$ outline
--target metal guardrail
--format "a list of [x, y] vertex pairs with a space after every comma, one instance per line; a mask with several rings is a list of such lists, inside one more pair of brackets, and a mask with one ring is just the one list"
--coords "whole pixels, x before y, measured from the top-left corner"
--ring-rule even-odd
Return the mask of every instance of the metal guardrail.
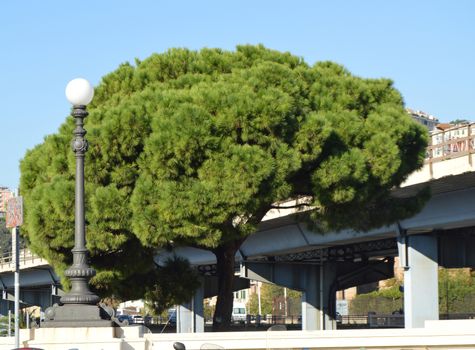
[[404, 328], [404, 315], [400, 314], [382, 315], [372, 314], [368, 314], [368, 324], [369, 328]]
[[367, 325], [368, 321], [368, 316], [366, 315], [341, 315], [337, 317], [337, 323], [343, 325]]
[[[337, 324], [351, 327], [352, 326], [359, 328], [404, 328], [404, 314], [376, 314], [370, 313], [366, 315], [337, 315]], [[261, 316], [260, 318], [255, 315], [247, 315], [247, 320], [246, 324], [261, 324], [273, 325], [277, 324], [296, 325], [301, 324], [302, 320], [300, 315], [290, 316], [269, 315]], [[448, 315], [442, 314], [440, 315], [440, 319], [475, 319], [475, 313], [456, 313]]]
[[[24, 246], [20, 248], [19, 260], [20, 264], [20, 269], [25, 266], [30, 264], [41, 263], [45, 263], [45, 260], [33, 253], [27, 248]], [[5, 252], [0, 255], [0, 271], [4, 271], [11, 270], [15, 268], [14, 264], [13, 254], [10, 252]]]
[[297, 324], [301, 324], [301, 315], [290, 315], [286, 316], [282, 315], [273, 315], [269, 314], [267, 315], [247, 315], [246, 322], [248, 324], [258, 324], [263, 323], [271, 325], [280, 324], [287, 324], [292, 325]]

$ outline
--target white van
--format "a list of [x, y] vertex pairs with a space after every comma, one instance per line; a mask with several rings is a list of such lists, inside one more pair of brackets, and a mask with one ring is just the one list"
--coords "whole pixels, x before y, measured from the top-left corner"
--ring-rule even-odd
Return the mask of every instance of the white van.
[[245, 303], [239, 302], [233, 302], [233, 308], [231, 318], [232, 323], [240, 323], [244, 324], [246, 322], [247, 316], [246, 307]]

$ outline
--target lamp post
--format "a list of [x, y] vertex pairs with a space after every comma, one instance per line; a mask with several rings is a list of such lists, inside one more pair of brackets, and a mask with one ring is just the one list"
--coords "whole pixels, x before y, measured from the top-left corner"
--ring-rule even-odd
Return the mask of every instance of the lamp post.
[[75, 119], [76, 127], [73, 132], [74, 136], [71, 144], [76, 160], [75, 197], [75, 244], [72, 250], [73, 258], [73, 263], [65, 272], [65, 276], [71, 280], [71, 291], [60, 298], [61, 305], [55, 305], [45, 311], [46, 326], [104, 326], [111, 325], [110, 319], [113, 315], [102, 306], [96, 306], [101, 299], [89, 290], [88, 281], [95, 275], [96, 271], [87, 264], [88, 254], [86, 247], [85, 230], [84, 187], [84, 160], [88, 145], [85, 135], [87, 131], [83, 128], [84, 120], [88, 114], [86, 107], [92, 100], [94, 93], [93, 87], [86, 79], [78, 78], [69, 82], [66, 88], [66, 97], [73, 106], [72, 115]]
[[76, 127], [73, 133], [74, 137], [71, 145], [76, 158], [75, 199], [75, 244], [72, 250], [73, 256], [73, 264], [65, 272], [65, 276], [70, 278], [71, 284], [71, 291], [60, 299], [61, 303], [66, 304], [89, 304], [96, 305], [99, 301], [99, 297], [92, 293], [89, 289], [88, 283], [89, 279], [95, 275], [95, 270], [87, 265], [87, 251], [85, 245], [85, 223], [84, 200], [84, 160], [88, 145], [87, 141], [84, 137], [86, 133], [83, 127], [84, 118], [88, 115], [86, 107], [92, 100], [94, 92], [93, 88], [87, 80], [79, 78], [69, 82], [66, 88], [66, 97], [73, 106], [72, 115], [75, 119]]

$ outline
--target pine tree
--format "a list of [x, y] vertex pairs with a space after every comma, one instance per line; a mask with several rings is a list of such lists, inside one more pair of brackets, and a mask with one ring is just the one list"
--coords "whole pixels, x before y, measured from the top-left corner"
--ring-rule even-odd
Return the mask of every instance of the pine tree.
[[[331, 62], [320, 62], [310, 66], [299, 57], [258, 46], [238, 46], [234, 52], [211, 49], [196, 51], [173, 49], [132, 64], [124, 64], [101, 80], [86, 120], [90, 149], [86, 155], [87, 239], [93, 265], [99, 272], [92, 282], [101, 295], [114, 294], [129, 298], [157, 284], [153, 258], [157, 248], [180, 244], [209, 249], [216, 255], [220, 290], [214, 318], [214, 330], [226, 329], [231, 317], [234, 254], [248, 235], [255, 231], [263, 216], [279, 202], [304, 196], [314, 208], [312, 219], [319, 230], [349, 228], [363, 230], [413, 215], [427, 198], [423, 194], [410, 198], [392, 198], [389, 192], [422, 165], [428, 134], [406, 114], [401, 96], [388, 79], [365, 79], [354, 76], [343, 67]], [[21, 164], [21, 189], [25, 200], [26, 228], [32, 249], [48, 260], [60, 274], [70, 262], [70, 250], [73, 244], [74, 157], [69, 147], [73, 126], [72, 118], [68, 118], [57, 134], [46, 137], [44, 143], [28, 152]]]

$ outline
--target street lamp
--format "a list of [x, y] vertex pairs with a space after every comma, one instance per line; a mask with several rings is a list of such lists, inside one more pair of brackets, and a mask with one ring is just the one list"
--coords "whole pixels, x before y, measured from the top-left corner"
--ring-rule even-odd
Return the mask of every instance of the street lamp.
[[88, 145], [87, 141], [84, 137], [87, 131], [83, 128], [85, 118], [88, 114], [86, 107], [92, 100], [94, 93], [94, 89], [88, 81], [80, 77], [69, 82], [66, 88], [66, 97], [73, 106], [71, 115], [75, 118], [76, 126], [73, 132], [74, 136], [71, 144], [76, 160], [75, 201], [75, 244], [72, 250], [73, 258], [73, 263], [65, 272], [65, 276], [71, 280], [71, 291], [60, 298], [61, 305], [55, 305], [45, 311], [45, 320], [47, 325], [56, 326], [102, 326], [111, 325], [111, 313], [101, 306], [96, 306], [101, 299], [89, 290], [88, 281], [95, 275], [96, 271], [87, 264], [88, 254], [86, 247], [85, 230], [84, 189], [84, 160]]

